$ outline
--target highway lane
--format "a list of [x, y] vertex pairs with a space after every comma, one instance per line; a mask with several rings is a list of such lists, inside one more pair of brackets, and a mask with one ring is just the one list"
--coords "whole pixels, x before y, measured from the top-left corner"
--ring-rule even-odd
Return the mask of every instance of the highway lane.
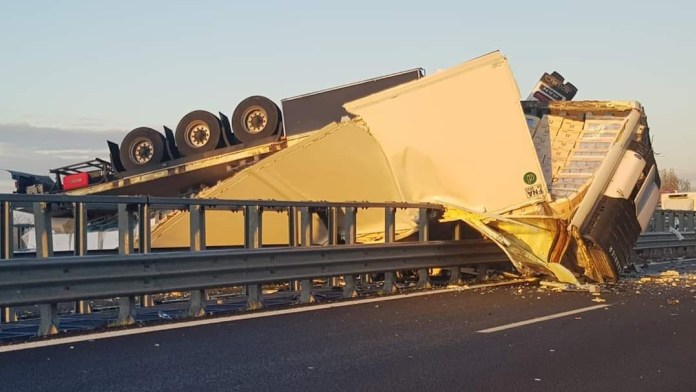
[[[0, 353], [1, 391], [192, 391], [255, 391], [366, 390], [405, 391], [413, 390], [522, 391], [553, 390], [576, 391], [687, 391], [696, 389], [696, 279], [641, 283], [636, 278], [611, 288], [599, 296], [586, 292], [555, 292], [535, 286], [490, 288], [439, 294], [263, 318]], [[611, 306], [488, 333], [478, 331], [599, 305]]]

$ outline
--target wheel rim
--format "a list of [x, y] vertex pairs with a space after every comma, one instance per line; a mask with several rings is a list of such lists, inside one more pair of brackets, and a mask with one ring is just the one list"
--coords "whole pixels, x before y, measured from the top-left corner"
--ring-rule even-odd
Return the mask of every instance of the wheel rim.
[[134, 141], [130, 150], [130, 157], [132, 161], [138, 164], [143, 164], [147, 163], [151, 161], [154, 155], [154, 146], [150, 139], [144, 138], [139, 138]]
[[211, 132], [209, 126], [205, 122], [201, 121], [194, 121], [187, 126], [185, 135], [186, 143], [191, 147], [195, 148], [199, 148], [205, 146], [210, 140], [211, 136]]
[[268, 115], [266, 111], [262, 108], [258, 106], [253, 106], [246, 110], [242, 117], [245, 127], [250, 133], [255, 134], [262, 132], [268, 124]]

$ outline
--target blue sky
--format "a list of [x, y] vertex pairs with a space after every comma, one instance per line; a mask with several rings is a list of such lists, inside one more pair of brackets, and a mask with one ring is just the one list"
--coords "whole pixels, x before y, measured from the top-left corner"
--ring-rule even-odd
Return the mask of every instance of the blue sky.
[[[100, 132], [117, 142], [134, 126], [174, 127], [184, 114], [198, 108], [230, 114], [238, 102], [249, 95], [262, 94], [275, 100], [362, 79], [421, 66], [431, 73], [498, 48], [509, 58], [523, 97], [543, 72], [557, 70], [581, 89], [576, 99], [628, 99], [641, 101], [645, 105], [661, 167], [672, 167], [696, 184], [696, 165], [692, 159], [696, 143], [695, 99], [696, 41], [696, 8], [692, 2], [662, 1], [503, 2], [423, 1], [380, 2], [374, 1], [179, 1], [0, 1], [0, 168], [45, 172], [77, 156], [93, 153], [105, 156], [105, 145], [99, 137], [82, 138], [83, 133]], [[41, 140], [41, 132], [54, 134], [48, 147], [80, 154], [63, 154], [53, 160], [44, 145], [41, 160], [30, 153]], [[8, 174], [0, 174], [0, 192], [9, 190]]]

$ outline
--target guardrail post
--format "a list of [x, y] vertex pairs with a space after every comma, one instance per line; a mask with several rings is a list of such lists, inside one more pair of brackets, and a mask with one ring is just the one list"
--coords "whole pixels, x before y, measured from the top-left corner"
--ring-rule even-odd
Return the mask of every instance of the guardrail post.
[[[429, 210], [426, 208], [419, 208], [419, 242], [427, 242], [429, 239], [429, 229], [428, 225], [429, 221]], [[423, 269], [418, 269], [418, 278], [417, 287], [421, 289], [431, 288], [432, 287], [429, 281], [428, 270], [427, 268]]]
[[298, 230], [297, 229], [297, 208], [293, 206], [289, 206], [287, 211], [288, 215], [288, 234], [289, 232], [288, 244], [290, 247], [294, 247], [298, 245], [297, 234]]
[[[297, 207], [289, 206], [287, 211], [288, 215], [288, 231], [289, 235], [288, 242], [289, 247], [295, 247], [299, 245], [298, 236], [298, 232], [299, 232], [297, 223], [298, 217], [298, 212]], [[289, 290], [294, 291], [299, 291], [299, 281], [295, 280], [289, 280]]]
[[[51, 218], [50, 214], [51, 208], [50, 204], [43, 202], [34, 202], [33, 206], [36, 241], [36, 257], [43, 259], [53, 257]], [[56, 334], [58, 330], [57, 326], [59, 322], [56, 302], [49, 304], [42, 304], [39, 306], [40, 314], [40, 323], [38, 331], [38, 336], [43, 336]]]
[[[250, 249], [259, 249], [262, 245], [262, 210], [260, 206], [244, 206], [245, 238], [245, 248]], [[260, 283], [246, 285], [247, 299], [247, 310], [254, 310], [263, 308], [262, 295], [262, 287]]]
[[150, 209], [149, 205], [147, 203], [139, 205], [138, 210], [139, 219], [138, 234], [138, 244], [139, 252], [147, 254], [151, 252], [151, 232]]
[[119, 240], [119, 255], [128, 255], [134, 253], [134, 239], [133, 235], [134, 225], [133, 213], [129, 206], [125, 204], [118, 204], [118, 218]]
[[[130, 206], [123, 204], [118, 204], [118, 218], [119, 240], [119, 255], [128, 255], [134, 253], [134, 240], [133, 236], [134, 224], [133, 214]], [[120, 325], [130, 325], [134, 323], [136, 315], [135, 300], [135, 296], [119, 297], [119, 314], [115, 324]]]
[[14, 251], [13, 247], [14, 243], [14, 237], [13, 210], [10, 202], [3, 201], [0, 206], [0, 258], [8, 260], [12, 258]]
[[[205, 206], [199, 205], [189, 205], [190, 227], [190, 248], [191, 252], [198, 252], [206, 249], [206, 236], [205, 213]], [[205, 310], [203, 301], [206, 299], [206, 293], [205, 289], [191, 290], [188, 314], [191, 317], [200, 317], [205, 315]]]
[[[346, 207], [345, 212], [345, 245], [352, 245], [356, 243], [357, 235], [357, 211], [355, 207]], [[344, 275], [344, 279], [345, 285], [343, 291], [343, 298], [354, 298], [358, 296], [355, 284], [355, 275]]]
[[33, 205], [34, 218], [35, 222], [36, 250], [36, 258], [47, 258], [53, 256], [52, 236], [51, 217], [50, 215], [51, 205], [44, 202], [35, 202]]
[[[385, 243], [393, 243], [395, 240], [395, 221], [396, 209], [393, 207], [385, 207], [385, 232], [384, 237]], [[383, 292], [389, 294], [393, 293], [398, 291], [396, 284], [396, 271], [384, 271], [384, 279]]]
[[[300, 244], [304, 247], [308, 247], [312, 245], [312, 213], [308, 207], [300, 207], [300, 213], [301, 217], [300, 224]], [[312, 292], [313, 284], [313, 279], [302, 279], [301, 283], [300, 302], [306, 304], [316, 302]]]
[[[461, 270], [460, 266], [455, 266], [457, 267], [450, 268], [450, 275], [449, 284], [454, 285], [460, 285], [463, 283], [461, 277]], [[462, 236], [463, 222], [457, 221], [454, 226], [453, 231], [453, 240], [456, 241], [461, 240]]]
[[[327, 210], [328, 236], [328, 245], [332, 246], [338, 244], [338, 222], [337, 211], [336, 207], [328, 207]], [[339, 286], [337, 276], [330, 276], [328, 282], [329, 288]]]
[[684, 231], [685, 231], [689, 232], [694, 231], [694, 212], [692, 211], [688, 211], [683, 214], [683, 223], [682, 223]]
[[[143, 203], [138, 206], [138, 249], [140, 254], [147, 254], [151, 252], [151, 223], [149, 218], [150, 214], [149, 204]], [[141, 307], [150, 307], [154, 306], [152, 296], [147, 294], [140, 297], [140, 303]]]
[[655, 222], [654, 231], [657, 232], [662, 232], [666, 231], [665, 228], [665, 212], [662, 210], [657, 210], [654, 215], [654, 224]]
[[[77, 256], [82, 256], [86, 255], [88, 250], [87, 221], [87, 211], [85, 203], [74, 203], [74, 254]], [[74, 308], [76, 314], [81, 314], [92, 313], [89, 304], [83, 300], [79, 300], [75, 302]]]
[[[13, 219], [13, 210], [10, 202], [4, 201], [0, 203], [0, 259], [9, 260], [14, 256], [14, 251], [13, 246], [14, 242]], [[16, 322], [16, 316], [13, 310], [8, 307], [1, 308], [0, 323]]]
[[115, 323], [117, 326], [121, 326], [130, 325], [134, 324], [136, 315], [137, 315], [135, 303], [135, 297], [131, 296], [126, 297], [120, 297], [118, 303], [119, 308], [119, 312], [118, 317]]
[[674, 225], [674, 220], [675, 212], [671, 210], [669, 211], [667, 211], [667, 213], [665, 216], [665, 231], [668, 231], [670, 227], [673, 227]]
[[43, 304], [39, 306], [40, 310], [41, 318], [39, 327], [38, 332], [38, 336], [46, 336], [56, 334], [58, 333], [58, 328], [59, 320], [56, 302], [51, 304]]
[[487, 280], [488, 278], [488, 265], [484, 264], [481, 264], [477, 265], [477, 282], [482, 282]]

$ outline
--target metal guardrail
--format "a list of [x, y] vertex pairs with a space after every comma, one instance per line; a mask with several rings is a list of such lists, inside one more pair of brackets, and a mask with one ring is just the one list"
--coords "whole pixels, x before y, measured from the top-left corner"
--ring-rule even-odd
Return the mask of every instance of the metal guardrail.
[[640, 251], [654, 249], [672, 248], [679, 247], [696, 247], [696, 232], [678, 232], [681, 238], [674, 232], [649, 232], [640, 236], [634, 248], [636, 251]]
[[[356, 297], [355, 275], [384, 272], [383, 292], [396, 292], [396, 270], [418, 270], [418, 283], [422, 288], [428, 285], [428, 267], [451, 268], [451, 282], [460, 282], [460, 265], [507, 261], [505, 255], [492, 243], [481, 240], [461, 240], [461, 225], [456, 226], [452, 235], [453, 241], [429, 241], [428, 225], [432, 212], [442, 210], [442, 206], [431, 204], [350, 202], [344, 203], [318, 202], [246, 201], [116, 196], [0, 195], [1, 259], [12, 259], [12, 215], [15, 208], [32, 209], [35, 222], [36, 248], [35, 258], [12, 262], [0, 262], [0, 306], [5, 306], [4, 319], [10, 319], [9, 306], [40, 304], [41, 317], [40, 335], [56, 333], [58, 320], [57, 302], [76, 301], [77, 312], [85, 311], [83, 300], [119, 297], [118, 324], [130, 324], [134, 321], [136, 296], [173, 291], [192, 291], [188, 315], [197, 316], [204, 314], [203, 302], [207, 288], [245, 285], [248, 309], [262, 308], [261, 283], [300, 280], [301, 302], [312, 302], [312, 277], [344, 276], [344, 297]], [[190, 212], [190, 252], [152, 253], [148, 216], [155, 209], [181, 209]], [[240, 211], [244, 216], [244, 249], [206, 250], [205, 212], [212, 209]], [[87, 247], [87, 215], [90, 208], [117, 210], [119, 233], [118, 255], [106, 256], [89, 254]], [[384, 210], [384, 244], [356, 245], [358, 209], [379, 208]], [[288, 211], [289, 247], [263, 248], [261, 223], [263, 211]], [[73, 256], [55, 256], [52, 247], [51, 216], [55, 211], [73, 216], [75, 239]], [[395, 243], [396, 209], [418, 209], [419, 242]], [[328, 222], [329, 246], [311, 246], [312, 216], [320, 212]], [[339, 241], [338, 210], [345, 215], [342, 241]], [[136, 220], [138, 224], [139, 248], [135, 254], [134, 240]]]
[[31, 305], [39, 303], [65, 302], [88, 298], [98, 298], [137, 295], [264, 283], [329, 276], [347, 275], [435, 267], [454, 267], [471, 262], [481, 263], [501, 260], [501, 251], [485, 240], [465, 240], [457, 242], [440, 241], [409, 243], [396, 243], [377, 246], [371, 245], [340, 245], [321, 247], [260, 249], [253, 251], [239, 249], [191, 252], [160, 253], [123, 256], [89, 256], [54, 259], [49, 262], [35, 260], [0, 265], [0, 306]]
[[696, 231], [696, 211], [668, 210], [655, 210], [648, 227], [647, 232], [667, 232], [671, 227], [680, 231], [689, 232]]
[[655, 210], [648, 227], [647, 232], [640, 236], [634, 249], [635, 258], [636, 262], [647, 262], [696, 257], [696, 211], [670, 210], [660, 210]]
[[[76, 312], [83, 312], [85, 299], [120, 297], [118, 324], [130, 324], [134, 320], [136, 296], [173, 291], [191, 291], [189, 316], [204, 315], [203, 302], [207, 288], [245, 285], [249, 310], [262, 307], [261, 283], [300, 280], [301, 302], [312, 302], [312, 278], [343, 275], [345, 283], [344, 297], [355, 297], [355, 275], [384, 272], [384, 292], [395, 292], [396, 270], [418, 270], [418, 285], [428, 286], [428, 267], [450, 268], [452, 282], [460, 281], [460, 265], [507, 261], [505, 255], [492, 243], [481, 240], [461, 240], [461, 225], [455, 227], [451, 241], [429, 241], [428, 224], [433, 211], [442, 210], [442, 206], [431, 204], [347, 202], [294, 202], [259, 200], [228, 200], [114, 196], [0, 195], [0, 257], [6, 261], [15, 257], [12, 241], [13, 211], [18, 208], [32, 210], [35, 222], [36, 251], [34, 260], [24, 258], [21, 262], [0, 262], [0, 307], [41, 304], [41, 325], [38, 334], [45, 335], [57, 332], [57, 302], [76, 301]], [[696, 223], [694, 212], [660, 210], [655, 213], [650, 225], [650, 231], [664, 231], [679, 224], [685, 239], [679, 242], [673, 233], [649, 233], [641, 237], [636, 247], [637, 254], [680, 247], [696, 250], [696, 233], [692, 232]], [[185, 252], [152, 253], [150, 217], [152, 210], [187, 210], [190, 214], [190, 250]], [[205, 214], [207, 210], [241, 211], [244, 219], [244, 249], [206, 250]], [[118, 255], [105, 256], [89, 253], [87, 247], [87, 215], [90, 210], [116, 209], [118, 218], [119, 238]], [[384, 244], [356, 245], [357, 210], [376, 207], [384, 210]], [[286, 211], [288, 215], [288, 247], [263, 248], [261, 224], [263, 211]], [[56, 256], [53, 251], [51, 217], [56, 212], [73, 216], [75, 235], [73, 256]], [[396, 209], [418, 209], [419, 242], [395, 243]], [[316, 212], [325, 217], [329, 233], [329, 246], [311, 246], [312, 216]], [[342, 241], [339, 241], [338, 211], [345, 215]], [[136, 220], [138, 224], [139, 247], [136, 254], [134, 244]], [[8, 308], [4, 309], [3, 320], [11, 319]], [[148, 303], [145, 296], [141, 303]]]

